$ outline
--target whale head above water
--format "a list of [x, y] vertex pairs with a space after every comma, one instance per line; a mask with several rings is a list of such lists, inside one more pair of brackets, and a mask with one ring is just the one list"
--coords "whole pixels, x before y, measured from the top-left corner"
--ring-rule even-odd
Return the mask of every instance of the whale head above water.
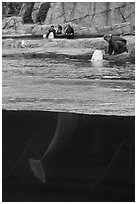
[[103, 60], [103, 54], [102, 50], [95, 50], [92, 56], [91, 61], [98, 61]]

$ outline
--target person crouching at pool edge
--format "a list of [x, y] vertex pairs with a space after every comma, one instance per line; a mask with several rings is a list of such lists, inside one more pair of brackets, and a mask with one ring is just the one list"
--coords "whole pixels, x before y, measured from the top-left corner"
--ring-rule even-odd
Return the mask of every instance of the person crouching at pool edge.
[[108, 50], [108, 54], [110, 54], [110, 56], [113, 52], [114, 50], [114, 55], [120, 54], [124, 52], [127, 52], [128, 54], [127, 46], [126, 48], [127, 41], [123, 38], [119, 36], [113, 36], [110, 34], [106, 34], [108, 35], [104, 35], [104, 40], [106, 40], [109, 44]]

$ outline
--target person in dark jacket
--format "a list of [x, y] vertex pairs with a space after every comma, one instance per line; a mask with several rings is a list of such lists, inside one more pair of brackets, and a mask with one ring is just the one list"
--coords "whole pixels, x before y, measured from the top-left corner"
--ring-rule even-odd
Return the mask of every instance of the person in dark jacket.
[[105, 40], [109, 43], [108, 52], [110, 55], [114, 52], [115, 55], [120, 54], [126, 51], [128, 54], [127, 46], [126, 48], [127, 41], [123, 38], [119, 36], [113, 36], [109, 34], [104, 36], [104, 40]]
[[62, 26], [60, 25], [58, 25], [58, 29], [56, 33], [58, 35], [62, 35], [63, 34], [62, 31]]
[[58, 25], [58, 29], [56, 33], [56, 38], [64, 38], [65, 37], [65, 33], [64, 35], [62, 27], [61, 25]]
[[55, 39], [56, 35], [56, 29], [55, 31], [53, 24], [48, 31], [46, 35], [46, 38], [48, 38], [49, 34], [52, 32], [54, 36]]
[[67, 27], [65, 30], [65, 36], [69, 39], [74, 37], [74, 30], [69, 23]]

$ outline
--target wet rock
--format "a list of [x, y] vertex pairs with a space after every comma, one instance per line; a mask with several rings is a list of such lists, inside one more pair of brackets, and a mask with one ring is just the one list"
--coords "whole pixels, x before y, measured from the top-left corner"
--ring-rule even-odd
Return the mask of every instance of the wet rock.
[[128, 62], [129, 60], [129, 54], [127, 53], [121, 53], [123, 54], [113, 55], [104, 55], [104, 59], [107, 60], [113, 61], [117, 63], [117, 62], [122, 63]]
[[135, 63], [135, 46], [134, 46], [131, 51], [129, 57], [129, 59], [131, 63]]

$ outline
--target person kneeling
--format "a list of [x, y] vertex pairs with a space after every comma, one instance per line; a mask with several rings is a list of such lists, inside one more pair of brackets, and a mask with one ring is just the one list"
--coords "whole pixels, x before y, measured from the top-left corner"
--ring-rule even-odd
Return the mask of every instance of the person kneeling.
[[128, 54], [127, 46], [126, 48], [127, 41], [123, 38], [119, 36], [113, 36], [110, 34], [104, 36], [104, 40], [105, 40], [109, 43], [108, 52], [110, 55], [113, 53], [114, 50], [114, 55], [120, 54], [124, 52], [127, 52]]

